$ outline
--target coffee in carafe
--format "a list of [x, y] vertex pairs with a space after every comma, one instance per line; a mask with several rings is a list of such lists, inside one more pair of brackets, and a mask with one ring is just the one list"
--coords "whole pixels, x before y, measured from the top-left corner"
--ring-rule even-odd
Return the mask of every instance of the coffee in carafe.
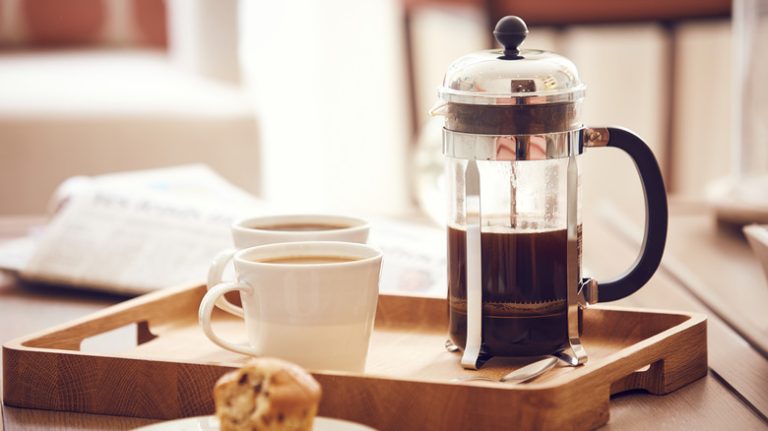
[[[568, 340], [566, 328], [566, 249], [567, 233], [565, 229], [558, 230], [517, 232], [500, 230], [481, 233], [482, 267], [482, 280], [484, 344], [499, 355], [510, 356], [530, 356], [558, 350], [564, 347]], [[465, 344], [467, 310], [466, 297], [466, 231], [458, 227], [448, 227], [449, 289], [452, 295], [450, 303], [450, 332], [457, 335], [455, 343], [459, 345]]]
[[[651, 150], [639, 137], [621, 128], [588, 128], [581, 123], [580, 110], [586, 89], [573, 62], [552, 52], [519, 49], [528, 32], [524, 22], [516, 17], [505, 17], [497, 24], [494, 34], [503, 48], [472, 53], [455, 61], [449, 68], [439, 91], [440, 102], [432, 113], [444, 116], [443, 151], [446, 158], [449, 202], [448, 233], [448, 290], [450, 338], [463, 352], [462, 365], [472, 369], [490, 356], [526, 356], [550, 354], [568, 350], [583, 364], [587, 355], [580, 343], [582, 308], [589, 304], [625, 298], [645, 284], [658, 267], [665, 244], [667, 224], [667, 201], [660, 170]], [[602, 283], [581, 276], [582, 233], [579, 159], [585, 148], [614, 147], [622, 150], [634, 160], [645, 192], [647, 215], [644, 244], [638, 259], [629, 271], [618, 279]]]

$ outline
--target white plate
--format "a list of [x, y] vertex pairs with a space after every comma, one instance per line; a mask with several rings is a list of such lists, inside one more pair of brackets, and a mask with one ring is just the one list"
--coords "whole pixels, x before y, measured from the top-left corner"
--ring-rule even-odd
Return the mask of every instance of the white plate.
[[[214, 415], [202, 416], [185, 418], [157, 423], [136, 429], [135, 431], [219, 431], [219, 421]], [[314, 422], [313, 431], [375, 431], [374, 429], [364, 425], [343, 420], [323, 417], [316, 417]]]

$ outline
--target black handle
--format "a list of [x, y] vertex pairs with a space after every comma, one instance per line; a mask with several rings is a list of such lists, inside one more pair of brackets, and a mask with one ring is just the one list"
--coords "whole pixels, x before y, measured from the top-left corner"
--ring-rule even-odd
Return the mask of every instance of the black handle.
[[599, 282], [599, 302], [614, 301], [625, 297], [633, 293], [646, 284], [657, 269], [661, 261], [666, 241], [668, 224], [668, 206], [664, 183], [659, 166], [652, 152], [642, 139], [630, 131], [622, 128], [608, 127], [608, 138], [606, 146], [618, 148], [625, 152], [632, 158], [639, 173], [644, 192], [646, 214], [643, 244], [637, 259], [628, 271], [617, 279], [605, 282]]

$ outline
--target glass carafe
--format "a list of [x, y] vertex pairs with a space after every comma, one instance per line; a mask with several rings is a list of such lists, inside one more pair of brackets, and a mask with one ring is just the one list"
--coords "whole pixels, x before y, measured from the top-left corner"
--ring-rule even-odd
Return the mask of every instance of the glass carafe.
[[[535, 355], [556, 351], [567, 343], [566, 329], [567, 215], [567, 181], [568, 157], [522, 161], [500, 159], [475, 161], [480, 192], [474, 195], [465, 180], [468, 169], [475, 169], [469, 160], [448, 156], [448, 180], [451, 205], [448, 226], [448, 278], [450, 297], [450, 330], [456, 344], [461, 346], [465, 344], [467, 305], [467, 230], [474, 220], [480, 227], [483, 318], [483, 343], [497, 355]], [[540, 154], [549, 145], [576, 139], [575, 132], [557, 133], [523, 137]], [[515, 148], [520, 137], [507, 136], [494, 138], [498, 149]], [[456, 142], [457, 137], [453, 134], [447, 140]], [[580, 222], [577, 223], [578, 234], [580, 239]], [[480, 200], [478, 205], [471, 200]]]

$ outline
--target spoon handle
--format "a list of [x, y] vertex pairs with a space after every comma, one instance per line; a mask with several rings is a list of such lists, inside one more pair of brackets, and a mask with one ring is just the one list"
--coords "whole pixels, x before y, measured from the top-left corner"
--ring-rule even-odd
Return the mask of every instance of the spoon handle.
[[501, 382], [512, 383], [522, 383], [537, 377], [546, 372], [555, 366], [559, 359], [553, 356], [537, 361], [515, 370], [507, 374], [501, 378]]

